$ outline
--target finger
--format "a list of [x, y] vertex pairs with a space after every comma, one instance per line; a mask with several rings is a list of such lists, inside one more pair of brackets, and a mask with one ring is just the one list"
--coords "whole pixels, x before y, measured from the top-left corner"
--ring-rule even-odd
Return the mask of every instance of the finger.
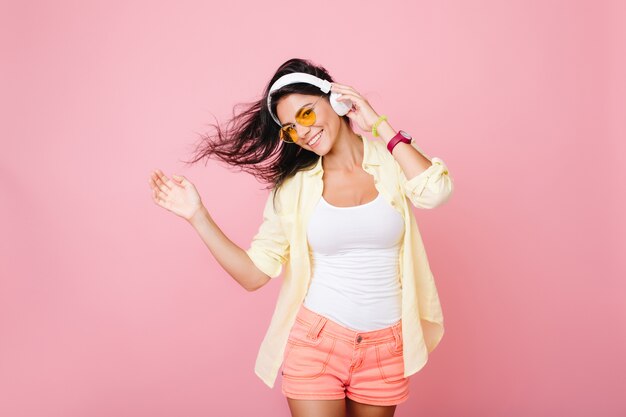
[[158, 179], [157, 175], [154, 172], [150, 178], [149, 178], [148, 182], [152, 189], [153, 188], [159, 188], [159, 184], [157, 183]]
[[357, 96], [351, 96], [347, 94], [335, 98], [337, 99], [336, 100], [341, 102], [345, 102], [346, 105], [350, 104], [351, 109], [356, 109], [360, 107], [362, 108], [365, 107], [365, 100], [364, 100]]
[[362, 96], [355, 92], [347, 91], [345, 91], [340, 93], [341, 94], [337, 96], [337, 99], [343, 99], [347, 98], [353, 100], [365, 100]]
[[345, 84], [336, 82], [332, 82], [331, 85], [331, 87], [346, 88], [353, 88]]
[[350, 101], [354, 100], [344, 94], [343, 94], [335, 97], [335, 99], [339, 101], [346, 100], [352, 100]]
[[157, 171], [158, 170], [154, 170], [151, 175], [151, 178], [154, 184], [154, 186], [158, 188], [161, 182], [159, 179], [159, 175]]
[[189, 183], [187, 179], [183, 176], [178, 176], [180, 175], [173, 174], [172, 176], [174, 180], [178, 182], [178, 184], [182, 186], [183, 187], [187, 186]]
[[334, 91], [338, 92], [351, 91], [355, 93], [356, 93], [356, 91], [353, 87], [341, 84], [335, 83], [331, 86], [331, 90]]
[[155, 172], [157, 180], [164, 184], [166, 184], [168, 178], [165, 175], [160, 169], [156, 169]]
[[172, 189], [175, 185], [174, 181], [171, 180], [171, 179], [164, 175], [161, 176], [164, 184], [170, 189]]
[[167, 178], [167, 177], [163, 172], [162, 170], [158, 169], [154, 172], [156, 172], [158, 178], [162, 180], [164, 182], [166, 182]]
[[157, 197], [165, 202], [169, 199], [168, 198], [169, 194], [166, 192], [168, 191], [164, 191], [158, 188], [156, 188], [155, 191]]
[[154, 192], [161, 192], [164, 197], [167, 197], [168, 193], [170, 189], [160, 181], [158, 177], [155, 173], [151, 179], [151, 180], [153, 184], [152, 189], [153, 187]]
[[172, 174], [171, 183], [175, 186], [180, 188], [184, 188], [184, 186], [179, 179], [178, 180], [174, 174]]
[[165, 202], [165, 200], [159, 196], [159, 192], [157, 188], [153, 189], [152, 196], [154, 202], [162, 206]]
[[161, 181], [161, 187], [159, 188], [163, 189], [166, 193], [170, 191], [175, 187], [185, 188], [183, 186], [183, 185], [178, 182], [175, 178], [169, 179], [165, 176], [162, 176]]
[[337, 99], [341, 99], [346, 97], [354, 101], [354, 100], [365, 101], [365, 98], [363, 97], [357, 92], [353, 90], [345, 89], [340, 89], [333, 92], [336, 94]]
[[170, 188], [166, 185], [159, 179], [157, 179], [157, 185], [156, 189], [166, 195], [170, 190]]
[[156, 173], [156, 180], [155, 180], [160, 189], [164, 191], [168, 191], [171, 187], [168, 183], [169, 179], [159, 170], [157, 170]]
[[155, 203], [161, 207], [168, 209], [169, 205], [166, 201], [158, 198], [155, 198]]
[[153, 176], [150, 180], [151, 184], [150, 183], [151, 187], [155, 192], [160, 190], [162, 186], [163, 185], [160, 185], [158, 178], [155, 173]]

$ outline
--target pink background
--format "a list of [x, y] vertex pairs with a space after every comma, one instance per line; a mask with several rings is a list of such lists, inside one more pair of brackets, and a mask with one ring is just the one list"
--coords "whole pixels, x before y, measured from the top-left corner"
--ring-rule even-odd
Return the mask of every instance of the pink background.
[[197, 186], [207, 207], [226, 234], [245, 249], [260, 224], [266, 193], [254, 178], [215, 161], [185, 168], [198, 135], [215, 119], [226, 122], [235, 104], [257, 100], [276, 67], [291, 57], [309, 58], [327, 68], [337, 81], [355, 87], [395, 128], [410, 131], [427, 154], [445, 159], [456, 186], [453, 198], [435, 211], [415, 209], [443, 305], [447, 333], [425, 367], [411, 378], [411, 400], [398, 407], [396, 416], [626, 416], [626, 326], [624, 248], [626, 101], [626, 9], [622, 1], [562, 1], [550, 1], [258, 2], [95, 2], [3, 2], [0, 8], [1, 75], [0, 232], [0, 416], [289, 416], [287, 404], [280, 391], [280, 374], [272, 391], [252, 373], [257, 351], [268, 325], [281, 282], [280, 278], [257, 292], [248, 293], [223, 271], [188, 223], [152, 203], [147, 179], [153, 168], [184, 175]]

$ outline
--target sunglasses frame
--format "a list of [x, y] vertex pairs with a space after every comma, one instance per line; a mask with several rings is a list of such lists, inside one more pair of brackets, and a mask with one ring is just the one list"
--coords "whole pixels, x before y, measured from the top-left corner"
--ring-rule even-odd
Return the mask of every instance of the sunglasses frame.
[[[291, 136], [285, 129], [293, 128], [295, 132], [295, 123], [290, 123], [280, 127], [279, 136], [282, 141], [291, 144], [297, 144], [300, 138], [299, 136], [297, 141], [288, 140], [282, 139], [286, 136], [291, 138]], [[317, 116], [314, 109], [317, 104], [324, 96], [319, 96], [319, 98], [310, 106], [310, 110], [313, 112], [314, 118], [313, 122], [309, 125], [302, 125], [296, 121], [296, 123], [300, 124], [301, 126], [308, 127], [314, 124], [316, 120]], [[306, 108], [308, 109], [307, 104], [296, 111], [296, 116], [302, 111]], [[297, 130], [296, 133], [297, 135]]]

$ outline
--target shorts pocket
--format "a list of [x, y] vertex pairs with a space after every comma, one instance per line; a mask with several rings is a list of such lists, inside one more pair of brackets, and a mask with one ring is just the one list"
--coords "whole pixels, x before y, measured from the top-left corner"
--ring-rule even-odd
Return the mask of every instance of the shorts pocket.
[[332, 356], [335, 346], [336, 339], [322, 333], [315, 338], [308, 337], [309, 327], [296, 322], [288, 338], [282, 373], [284, 378], [295, 379], [314, 379], [323, 375]]
[[402, 354], [402, 344], [397, 349], [395, 346], [395, 341], [392, 342], [376, 345], [376, 354], [379, 371], [383, 380], [387, 383], [398, 383], [405, 382], [407, 378], [404, 375], [404, 358]]
[[401, 341], [398, 345], [395, 341], [396, 340], [386, 343], [386, 345], [390, 354], [394, 356], [402, 356], [403, 354], [403, 345]]

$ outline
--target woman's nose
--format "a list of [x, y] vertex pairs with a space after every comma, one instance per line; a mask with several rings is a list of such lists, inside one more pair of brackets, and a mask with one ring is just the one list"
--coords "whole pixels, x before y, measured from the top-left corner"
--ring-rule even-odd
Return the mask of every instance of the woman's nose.
[[312, 127], [308, 127], [302, 126], [297, 123], [295, 125], [297, 135], [300, 140], [304, 139], [308, 140], [307, 134], [308, 135]]

